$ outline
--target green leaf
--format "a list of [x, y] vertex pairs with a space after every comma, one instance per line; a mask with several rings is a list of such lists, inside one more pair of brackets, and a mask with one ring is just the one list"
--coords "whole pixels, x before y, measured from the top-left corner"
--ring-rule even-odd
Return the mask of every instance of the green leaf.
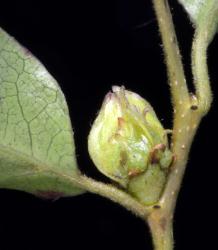
[[197, 28], [203, 26], [207, 26], [211, 33], [213, 29], [213, 34], [218, 28], [218, 1], [216, 0], [179, 0], [179, 1], [183, 6], [184, 7], [193, 23]]
[[5, 188], [21, 190], [41, 196], [49, 198], [54, 198], [60, 196], [76, 195], [84, 192], [79, 187], [79, 179], [80, 173], [77, 167], [75, 156], [75, 149], [72, 129], [67, 106], [63, 93], [54, 78], [50, 75], [42, 64], [26, 49], [21, 46], [15, 39], [11, 37], [4, 31], [0, 28], [0, 188]]

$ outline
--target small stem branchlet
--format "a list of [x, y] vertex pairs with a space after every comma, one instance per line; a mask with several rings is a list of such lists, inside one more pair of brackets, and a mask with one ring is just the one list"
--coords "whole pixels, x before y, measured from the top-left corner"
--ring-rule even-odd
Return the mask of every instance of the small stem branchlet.
[[[153, 0], [154, 7], [163, 44], [163, 48], [165, 55], [174, 111], [174, 118], [171, 149], [175, 156], [175, 160], [171, 168], [166, 186], [162, 196], [159, 202], [160, 207], [159, 211], [155, 211], [149, 216], [148, 223], [151, 229], [155, 250], [169, 250], [173, 249], [172, 225], [171, 221], [173, 217], [175, 207], [177, 198], [187, 163], [188, 156], [193, 139], [202, 117], [209, 111], [212, 98], [206, 60], [206, 53], [209, 42], [211, 38], [204, 29], [200, 30], [197, 29], [193, 44], [192, 55], [192, 65], [196, 94], [189, 93], [187, 86], [178, 45], [175, 31], [168, 3], [168, 1], [158, 0]], [[167, 226], [161, 227], [160, 218], [164, 219]]]

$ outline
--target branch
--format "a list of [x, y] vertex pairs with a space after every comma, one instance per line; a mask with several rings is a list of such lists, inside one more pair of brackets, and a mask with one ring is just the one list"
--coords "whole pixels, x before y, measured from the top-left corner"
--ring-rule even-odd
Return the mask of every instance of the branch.
[[[189, 151], [194, 137], [202, 117], [207, 113], [210, 107], [211, 99], [211, 93], [206, 60], [206, 51], [210, 39], [205, 29], [197, 30], [193, 45], [192, 63], [193, 67], [193, 73], [195, 81], [196, 92], [196, 96], [189, 93], [186, 83], [184, 72], [172, 18], [167, 0], [153, 0], [153, 3], [157, 18], [163, 44], [163, 48], [166, 60], [169, 82], [174, 110], [174, 119], [171, 149], [175, 156], [175, 160], [171, 168], [166, 186], [162, 196], [158, 203], [159, 207], [159, 211], [153, 211], [148, 218], [148, 222], [151, 230], [155, 249], [168, 250], [173, 248], [172, 230], [171, 226], [167, 227], [165, 225], [171, 225], [175, 208], [177, 198], [187, 163]], [[158, 228], [158, 235], [156, 232]]]
[[189, 96], [181, 58], [176, 35], [173, 23], [172, 18], [168, 4], [168, 1], [158, 0], [153, 0], [153, 3], [157, 18], [163, 44], [163, 48], [167, 67], [169, 82], [172, 97], [173, 105], [175, 109], [174, 112], [178, 113], [179, 112], [181, 113], [185, 103], [189, 103]]
[[152, 207], [143, 205], [131, 196], [125, 192], [111, 185], [100, 182], [93, 179], [84, 175], [80, 175], [78, 178], [74, 179], [71, 177], [65, 175], [64, 177], [75, 184], [75, 182], [77, 183], [78, 187], [79, 187], [93, 193], [100, 195], [109, 199], [121, 205], [133, 213], [137, 216], [142, 218], [144, 220], [150, 213], [152, 209]]
[[[197, 96], [189, 94], [187, 87], [183, 68], [175, 31], [168, 3], [167, 1], [159, 0], [153, 0], [154, 6], [163, 43], [164, 52], [165, 54], [169, 79], [174, 110], [174, 119], [172, 139], [171, 149], [174, 154], [176, 159], [171, 169], [166, 186], [165, 190], [159, 203], [172, 215], [175, 207], [177, 197], [183, 177], [187, 162], [188, 156], [193, 139], [205, 110], [204, 111], [198, 106], [200, 101], [199, 96], [204, 97], [204, 103], [210, 103], [210, 90], [209, 81], [206, 82], [202, 80], [202, 76], [195, 77], [195, 79], [201, 79], [201, 81], [196, 81]], [[193, 58], [198, 58], [199, 61], [205, 60], [204, 54], [195, 50], [197, 55], [194, 54]], [[203, 43], [195, 43], [195, 48], [199, 48]], [[206, 62], [201, 66], [207, 73], [207, 68], [205, 69]], [[199, 82], [205, 82], [201, 86]], [[197, 66], [194, 70], [199, 70]], [[205, 96], [205, 89], [207, 89], [207, 92]]]
[[214, 8], [209, 10], [209, 14], [205, 12], [205, 18], [200, 22], [196, 28], [195, 34], [192, 47], [192, 71], [194, 79], [194, 83], [196, 90], [196, 95], [198, 99], [199, 104], [199, 108], [202, 114], [202, 116], [206, 114], [209, 110], [211, 105], [212, 100], [212, 96], [209, 77], [208, 73], [207, 60], [207, 49], [213, 37], [217, 30], [217, 24], [215, 21], [218, 15], [218, 10], [217, 3], [213, 3], [215, 4]]

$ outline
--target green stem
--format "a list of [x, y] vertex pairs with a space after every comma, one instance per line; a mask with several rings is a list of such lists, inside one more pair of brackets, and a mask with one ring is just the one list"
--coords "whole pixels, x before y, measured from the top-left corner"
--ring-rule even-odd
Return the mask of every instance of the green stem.
[[170, 218], [169, 220], [169, 216], [154, 216], [155, 213], [154, 212], [150, 218], [148, 218], [148, 223], [153, 239], [153, 245], [155, 250], [173, 250], [173, 244], [174, 246], [173, 237], [173, 233], [172, 222]]
[[[175, 156], [175, 160], [171, 168], [166, 186], [162, 196], [158, 204], [159, 208], [159, 213], [152, 212], [148, 219], [154, 243], [155, 250], [164, 249], [164, 250], [173, 249], [171, 221], [173, 217], [177, 198], [185, 170], [191, 145], [196, 132], [202, 118], [209, 110], [212, 98], [208, 74], [206, 53], [208, 45], [214, 35], [215, 29], [212, 14], [206, 19], [207, 25], [203, 25], [197, 28], [192, 51], [192, 68], [196, 90], [196, 96], [189, 94], [184, 75], [184, 73], [171, 14], [167, 1], [159, 0], [153, 0], [154, 6], [163, 43], [163, 47], [165, 55], [174, 109], [174, 119], [171, 149]], [[160, 221], [164, 218], [166, 225], [164, 231]], [[218, 8], [216, 7], [213, 12], [214, 16], [218, 14]]]
[[174, 108], [176, 113], [182, 113], [182, 109], [185, 103], [189, 103], [189, 95], [187, 87], [182, 63], [178, 44], [176, 34], [174, 27], [170, 10], [168, 5], [168, 1], [158, 0], [153, 0], [154, 9], [155, 11], [161, 36], [163, 44], [163, 48], [166, 62], [170, 88]]
[[196, 90], [196, 95], [198, 99], [199, 105], [199, 109], [202, 113], [202, 116], [206, 114], [209, 110], [211, 105], [212, 100], [212, 96], [208, 71], [207, 62], [207, 51], [208, 47], [214, 36], [217, 31], [217, 27], [218, 25], [216, 20], [218, 13], [218, 6], [215, 0], [210, 7], [201, 14], [201, 18], [198, 22], [195, 33], [192, 49], [192, 71], [194, 79], [194, 83]]
[[121, 205], [133, 213], [137, 216], [143, 218], [143, 219], [148, 217], [147, 216], [151, 213], [152, 207], [143, 205], [135, 199], [130, 195], [118, 188], [112, 185], [103, 183], [95, 180], [91, 178], [84, 175], [80, 175], [78, 178], [74, 179], [70, 178], [72, 177], [65, 176], [63, 177], [69, 179], [73, 184], [77, 183], [77, 186], [90, 192], [93, 193], [100, 195], [109, 199]]
[[199, 103], [198, 105], [200, 110], [204, 113], [206, 114], [208, 111], [211, 105], [212, 99], [211, 91], [209, 81], [208, 71], [207, 64], [207, 51], [208, 43], [206, 42], [207, 38], [207, 31], [201, 29], [196, 31], [195, 37], [193, 42], [192, 51], [192, 70], [194, 79], [194, 83], [196, 87], [196, 95], [198, 99]]
[[[202, 117], [202, 111], [197, 107], [198, 102], [197, 97], [190, 95], [187, 87], [181, 58], [179, 50], [175, 31], [168, 3], [167, 1], [159, 0], [153, 0], [154, 7], [156, 14], [161, 36], [163, 43], [163, 47], [165, 55], [170, 86], [174, 110], [174, 119], [173, 128], [171, 149], [175, 156], [175, 160], [171, 168], [166, 186], [162, 196], [159, 202], [160, 210], [158, 213], [154, 210], [149, 217], [149, 225], [151, 229], [155, 250], [169, 250], [173, 249], [172, 225], [171, 221], [173, 217], [177, 198], [187, 163], [188, 156], [193, 139]], [[165, 226], [163, 229], [161, 221], [165, 221]], [[203, 96], [202, 89], [201, 88], [200, 91]], [[204, 98], [207, 100], [209, 95]]]
[[153, 0], [154, 7], [163, 44], [163, 48], [166, 60], [168, 75], [174, 111], [174, 117], [172, 138], [171, 149], [175, 157], [175, 161], [171, 169], [166, 187], [161, 200], [160, 201], [161, 206], [163, 206], [172, 214], [175, 207], [177, 197], [186, 166], [188, 155], [193, 138], [199, 124], [199, 115], [198, 111], [193, 109], [193, 102], [195, 102], [195, 98], [191, 98], [187, 87], [181, 58], [177, 41], [176, 33], [174, 27], [170, 9], [167, 1], [159, 0]]

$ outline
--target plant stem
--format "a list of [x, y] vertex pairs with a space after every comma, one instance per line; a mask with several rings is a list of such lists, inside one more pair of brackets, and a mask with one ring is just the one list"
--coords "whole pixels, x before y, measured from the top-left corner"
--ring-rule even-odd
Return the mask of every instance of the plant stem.
[[161, 217], [159, 213], [155, 214], [155, 212], [151, 214], [151, 215], [148, 219], [148, 223], [153, 239], [153, 243], [155, 250], [173, 250], [173, 231], [171, 218], [168, 217], [170, 216], [165, 216], [161, 215]]
[[172, 18], [168, 4], [168, 1], [160, 0], [153, 0], [154, 9], [155, 11], [161, 36], [163, 44], [163, 48], [166, 62], [170, 88], [174, 108], [175, 108], [177, 113], [182, 112], [181, 110], [183, 106], [182, 104], [189, 102], [189, 95], [187, 87], [182, 63], [176, 35], [173, 23]]
[[154, 7], [158, 22], [160, 32], [163, 44], [163, 48], [166, 60], [169, 81], [174, 111], [174, 117], [172, 138], [171, 149], [176, 159], [171, 169], [166, 187], [161, 200], [160, 201], [161, 206], [172, 215], [175, 206], [176, 200], [186, 165], [189, 151], [191, 143], [199, 123], [198, 114], [197, 110], [192, 109], [195, 98], [191, 98], [187, 87], [182, 63], [175, 31], [169, 6], [167, 1], [159, 0], [153, 0]]
[[194, 78], [194, 83], [196, 87], [196, 95], [199, 101], [199, 109], [201, 109], [203, 113], [207, 113], [211, 105], [212, 99], [211, 91], [209, 81], [208, 71], [207, 64], [207, 49], [208, 45], [207, 40], [208, 34], [206, 29], [206, 31], [201, 29], [199, 30], [197, 29], [193, 43], [192, 50], [192, 70]]
[[[145, 219], [150, 213], [152, 209], [152, 207], [148, 206], [144, 206], [130, 195], [118, 188], [112, 185], [103, 183], [95, 180], [91, 178], [84, 175], [80, 175], [76, 180], [72, 180], [73, 183], [77, 182], [78, 187], [79, 187], [93, 193], [100, 195], [109, 199], [121, 205], [133, 213], [137, 216], [142, 218]], [[65, 178], [69, 178], [71, 177], [65, 176]]]
[[[212, 98], [206, 60], [206, 50], [211, 39], [204, 26], [200, 33], [198, 29], [193, 43], [192, 64], [193, 76], [194, 76], [196, 91], [196, 96], [189, 93], [186, 83], [185, 77], [173, 23], [169, 7], [167, 0], [153, 0], [154, 7], [156, 14], [163, 43], [163, 47], [165, 55], [170, 86], [174, 110], [174, 119], [171, 149], [175, 156], [175, 160], [171, 168], [166, 186], [162, 196], [158, 204], [160, 208], [158, 212], [155, 211], [151, 213], [148, 219], [149, 225], [151, 229], [155, 250], [169, 250], [173, 249], [172, 230], [172, 225], [171, 221], [173, 217], [177, 198], [187, 163], [189, 151], [194, 137], [201, 120], [201, 119], [209, 110]], [[161, 219], [165, 221], [165, 227], [162, 227]]]
[[218, 13], [218, 6], [216, 1], [214, 1], [210, 7], [210, 8], [204, 11], [201, 15], [201, 20], [199, 20], [196, 29], [192, 47], [192, 71], [194, 79], [194, 83], [196, 90], [196, 95], [198, 99], [199, 103], [199, 108], [204, 116], [209, 110], [211, 105], [212, 98], [209, 75], [208, 76], [207, 57], [207, 49], [214, 36], [217, 31], [217, 27], [218, 25], [216, 20]]
[[[178, 194], [183, 177], [187, 162], [190, 147], [200, 121], [199, 111], [195, 105], [196, 99], [195, 97], [192, 98], [188, 91], [182, 63], [178, 45], [175, 31], [168, 3], [167, 1], [159, 0], [153, 0], [154, 7], [156, 14], [163, 44], [163, 47], [165, 55], [170, 87], [174, 110], [174, 119], [171, 149], [175, 156], [175, 160], [171, 168], [166, 186], [161, 199], [159, 200], [160, 211], [152, 213], [148, 220], [153, 239], [155, 250], [173, 250], [173, 245], [172, 220]], [[163, 228], [163, 222], [164, 221], [165, 225]]]

